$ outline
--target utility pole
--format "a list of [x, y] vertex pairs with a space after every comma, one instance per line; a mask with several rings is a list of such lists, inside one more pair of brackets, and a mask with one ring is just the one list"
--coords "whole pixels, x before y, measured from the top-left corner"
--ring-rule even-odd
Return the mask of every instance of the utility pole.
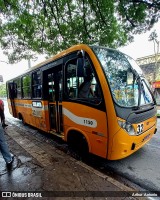
[[[0, 75], [0, 83], [3, 83], [3, 77], [4, 76]], [[9, 64], [5, 61], [0, 60], [0, 62], [5, 62], [3, 63]]]
[[0, 75], [0, 82], [4, 83], [3, 82], [3, 77], [4, 76]]

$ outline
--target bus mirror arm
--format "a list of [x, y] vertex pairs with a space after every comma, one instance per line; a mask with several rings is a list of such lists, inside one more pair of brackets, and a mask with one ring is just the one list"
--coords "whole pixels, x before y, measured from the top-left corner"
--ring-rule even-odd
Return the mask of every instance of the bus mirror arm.
[[85, 54], [83, 50], [79, 50], [77, 53], [77, 58], [84, 58], [84, 56]]

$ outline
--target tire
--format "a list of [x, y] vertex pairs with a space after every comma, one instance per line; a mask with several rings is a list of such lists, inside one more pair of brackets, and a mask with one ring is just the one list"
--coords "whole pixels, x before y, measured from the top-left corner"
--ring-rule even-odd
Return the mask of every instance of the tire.
[[83, 134], [77, 133], [73, 132], [75, 133], [70, 134], [68, 139], [68, 143], [72, 150], [76, 152], [76, 153], [82, 157], [88, 157], [89, 151], [88, 144], [86, 139], [85, 136], [81, 135]]
[[22, 122], [23, 125], [26, 125], [26, 123], [21, 113], [19, 113], [19, 118]]

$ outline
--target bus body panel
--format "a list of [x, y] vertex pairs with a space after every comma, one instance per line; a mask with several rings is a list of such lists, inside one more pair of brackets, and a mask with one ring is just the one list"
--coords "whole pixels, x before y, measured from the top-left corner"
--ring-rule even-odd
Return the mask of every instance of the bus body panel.
[[[14, 102], [15, 102], [16, 118], [20, 118], [22, 117], [24, 122], [38, 128], [39, 129], [47, 132], [50, 130], [49, 125], [49, 121], [48, 106], [48, 102], [44, 101], [27, 100], [15, 99]], [[38, 107], [31, 106], [33, 105], [32, 103], [34, 102], [41, 102], [42, 107], [38, 108]], [[11, 104], [9, 98], [8, 100], [9, 110], [12, 115], [12, 113]]]
[[[108, 153], [108, 159], [111, 160], [115, 160], [124, 158], [130, 155], [145, 145], [153, 136], [155, 132], [156, 126], [155, 121], [156, 117], [153, 117], [143, 122], [147, 128], [145, 128], [145, 130], [141, 135], [133, 136], [130, 135], [121, 128], [119, 130], [114, 136], [112, 142], [112, 146]], [[134, 126], [137, 127], [137, 125]]]
[[113, 101], [108, 84], [105, 76], [101, 66], [96, 57], [90, 49], [86, 48], [84, 48], [88, 54], [89, 54], [92, 61], [93, 62], [96, 69], [96, 71], [100, 81], [101, 81], [101, 85], [102, 91], [104, 98], [106, 110], [106, 113], [107, 121], [102, 123], [106, 124], [108, 133], [107, 142], [107, 153], [106, 158], [109, 159], [108, 152], [111, 150], [112, 146], [112, 142], [111, 142], [113, 137], [119, 130], [119, 126], [115, 125], [117, 124], [117, 119], [116, 112], [115, 110]]
[[102, 157], [106, 158], [107, 152], [107, 140], [108, 142], [107, 124], [106, 113], [97, 109], [81, 104], [76, 103], [64, 102], [63, 105], [63, 113], [64, 133], [66, 142], [67, 140], [67, 136], [69, 132], [69, 131], [74, 130], [80, 131], [85, 137], [89, 142], [88, 142], [90, 153], [92, 153]]
[[[12, 116], [14, 116], [13, 113], [13, 109], [11, 105], [11, 99], [7, 99], [8, 104], [9, 112]], [[17, 118], [17, 113], [15, 117]], [[14, 108], [15, 108], [15, 107], [14, 106]]]

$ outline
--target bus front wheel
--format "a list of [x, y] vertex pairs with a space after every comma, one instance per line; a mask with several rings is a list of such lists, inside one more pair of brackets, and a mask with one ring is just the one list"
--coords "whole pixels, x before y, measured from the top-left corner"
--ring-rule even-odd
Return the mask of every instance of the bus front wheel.
[[85, 136], [78, 132], [73, 132], [69, 133], [68, 139], [68, 143], [72, 150], [79, 154], [79, 155], [83, 157], [86, 156], [84, 157], [88, 156], [89, 152], [88, 144], [86, 139]]

